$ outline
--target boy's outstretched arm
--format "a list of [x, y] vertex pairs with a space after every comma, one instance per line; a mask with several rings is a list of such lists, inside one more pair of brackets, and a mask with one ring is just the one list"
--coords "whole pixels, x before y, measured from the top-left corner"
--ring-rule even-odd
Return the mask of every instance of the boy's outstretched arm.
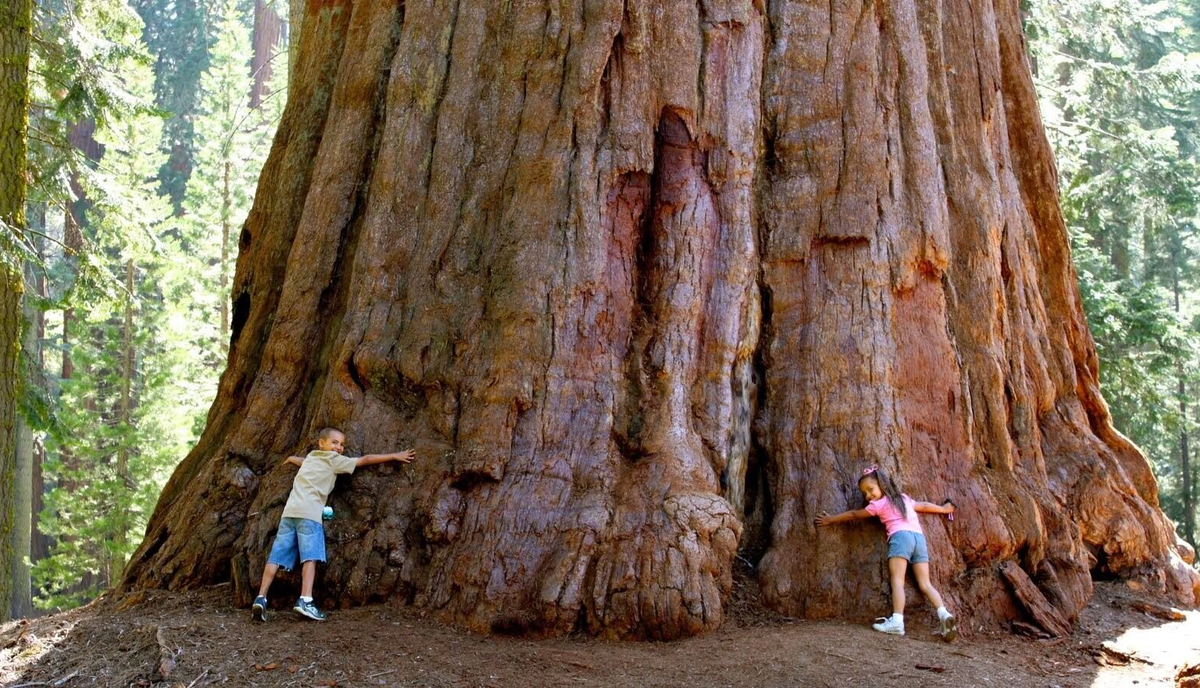
[[399, 452], [384, 454], [370, 454], [357, 458], [357, 465], [359, 467], [382, 463], [389, 461], [397, 461], [403, 463], [408, 463], [413, 460], [415, 453], [412, 449]]
[[824, 512], [819, 517], [813, 520], [816, 526], [824, 526], [861, 519], [869, 518], [873, 515], [865, 509], [856, 509], [847, 511], [831, 516]]
[[304, 457], [292, 456], [288, 456], [283, 462], [292, 464], [296, 466], [301, 466], [304, 460]]

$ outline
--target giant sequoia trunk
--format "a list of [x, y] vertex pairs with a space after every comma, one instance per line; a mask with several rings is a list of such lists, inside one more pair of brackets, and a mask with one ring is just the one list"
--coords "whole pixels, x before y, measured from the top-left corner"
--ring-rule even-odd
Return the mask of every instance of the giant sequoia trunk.
[[648, 1], [310, 0], [305, 8], [293, 91], [241, 240], [234, 284], [230, 357], [206, 431], [167, 486], [124, 585], [181, 588], [231, 579], [239, 599], [251, 596], [294, 472], [279, 462], [325, 424], [345, 428], [351, 449], [366, 452], [416, 445], [416, 464], [365, 469], [344, 482], [330, 498], [339, 515], [326, 532], [333, 555], [317, 587], [331, 604], [391, 599], [415, 604], [451, 622], [482, 631], [672, 638], [718, 626], [735, 554], [755, 559], [766, 602], [790, 614], [862, 617], [887, 609], [883, 530], [876, 524], [814, 530], [816, 513], [860, 505], [854, 481], [865, 463], [887, 466], [920, 498], [956, 500], [958, 520], [927, 519], [936, 581], [974, 627], [1037, 612], [1073, 618], [1090, 594], [1092, 575], [1136, 576], [1188, 603], [1197, 595], [1197, 576], [1182, 563], [1145, 458], [1113, 428], [1097, 385], [1097, 359], [1083, 316], [1057, 197], [1054, 165], [1039, 120], [1015, 0]]

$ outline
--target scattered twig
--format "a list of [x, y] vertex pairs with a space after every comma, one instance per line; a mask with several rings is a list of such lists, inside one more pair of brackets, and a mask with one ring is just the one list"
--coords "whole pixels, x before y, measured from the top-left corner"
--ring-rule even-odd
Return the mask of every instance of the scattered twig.
[[54, 681], [51, 685], [57, 688], [63, 685], [72, 678], [73, 678], [79, 674], [79, 669], [73, 672]]
[[391, 670], [385, 671], [372, 674], [367, 676], [366, 679], [371, 679], [391, 674], [396, 673], [400, 669], [393, 669]]
[[208, 674], [209, 670], [207, 667], [203, 672], [192, 681], [186, 688], [194, 688], [195, 685]]
[[594, 670], [595, 667], [586, 663], [580, 661], [570, 660], [565, 660], [565, 663], [569, 665], [588, 670]]

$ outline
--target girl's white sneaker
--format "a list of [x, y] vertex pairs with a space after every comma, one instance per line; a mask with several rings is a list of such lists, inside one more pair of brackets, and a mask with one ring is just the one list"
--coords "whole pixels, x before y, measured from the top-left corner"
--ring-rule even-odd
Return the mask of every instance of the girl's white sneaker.
[[905, 635], [903, 619], [897, 619], [894, 617], [881, 618], [877, 619], [877, 622], [872, 625], [873, 629], [880, 632], [902, 636]]
[[944, 641], [949, 642], [953, 641], [957, 636], [957, 625], [955, 617], [951, 614], [947, 614], [945, 617], [940, 619], [940, 632], [939, 634]]

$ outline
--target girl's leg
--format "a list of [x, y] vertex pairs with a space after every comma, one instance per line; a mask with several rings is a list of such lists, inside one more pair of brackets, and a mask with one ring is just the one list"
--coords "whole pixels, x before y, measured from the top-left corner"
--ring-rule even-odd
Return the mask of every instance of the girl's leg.
[[888, 563], [892, 593], [893, 608], [893, 612], [897, 614], [903, 614], [905, 606], [905, 576], [908, 564], [908, 560], [902, 557], [889, 557]]
[[913, 572], [919, 588], [936, 609], [944, 606], [940, 593], [936, 589], [931, 583], [929, 575], [929, 566], [928, 562], [912, 564]]

